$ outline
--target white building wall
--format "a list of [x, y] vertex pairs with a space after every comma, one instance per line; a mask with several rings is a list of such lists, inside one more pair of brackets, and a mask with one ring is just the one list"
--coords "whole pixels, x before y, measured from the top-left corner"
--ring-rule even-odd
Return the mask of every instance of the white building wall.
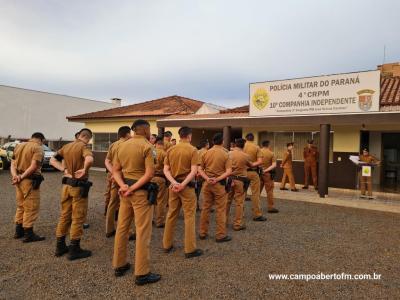
[[0, 138], [7, 138], [10, 134], [12, 138], [21, 139], [29, 138], [32, 133], [38, 131], [43, 133], [48, 140], [73, 140], [74, 135], [84, 124], [82, 123], [68, 122], [65, 117], [91, 112], [108, 109], [116, 107], [119, 103], [111, 103], [43, 92], [24, 89], [0, 85]]

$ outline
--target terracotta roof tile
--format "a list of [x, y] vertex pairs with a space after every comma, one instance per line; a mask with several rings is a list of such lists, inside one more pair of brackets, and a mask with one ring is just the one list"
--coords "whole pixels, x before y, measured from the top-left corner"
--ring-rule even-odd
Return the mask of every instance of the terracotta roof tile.
[[400, 77], [398, 76], [396, 77], [386, 77], [381, 79], [381, 89], [380, 102], [380, 106], [396, 106], [400, 105]]
[[238, 107], [230, 109], [228, 109], [220, 111], [221, 114], [239, 113], [249, 112], [249, 105], [245, 105], [245, 106]]
[[99, 111], [79, 115], [66, 117], [68, 120], [93, 119], [118, 118], [129, 117], [163, 116], [194, 114], [205, 102], [175, 95], [162, 98], [120, 107]]

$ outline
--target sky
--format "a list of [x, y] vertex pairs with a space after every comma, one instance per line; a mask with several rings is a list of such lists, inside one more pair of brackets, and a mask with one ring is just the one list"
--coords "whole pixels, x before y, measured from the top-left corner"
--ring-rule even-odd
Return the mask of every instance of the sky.
[[229, 107], [248, 104], [249, 83], [263, 81], [376, 69], [376, 65], [386, 62], [400, 62], [400, 0], [283, 0], [279, 1], [259, 0], [156, 0], [128, 1], [24, 0], [0, 0], [0, 84], [100, 100], [108, 100], [114, 97], [123, 98], [123, 104], [140, 102], [176, 94]]

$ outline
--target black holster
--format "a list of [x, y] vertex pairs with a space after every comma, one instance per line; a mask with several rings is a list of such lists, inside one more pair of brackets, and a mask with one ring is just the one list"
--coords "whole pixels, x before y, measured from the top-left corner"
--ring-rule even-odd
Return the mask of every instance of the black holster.
[[79, 187], [80, 189], [80, 197], [85, 198], [87, 198], [91, 187], [93, 184], [93, 183], [87, 180], [80, 180], [72, 178], [64, 177], [62, 179], [62, 184], [71, 185], [69, 186], [75, 187]]
[[274, 181], [276, 174], [276, 170], [274, 169], [269, 172], [272, 180]]
[[[147, 198], [147, 199], [150, 205], [155, 205], [157, 202], [157, 194], [158, 196], [159, 187], [156, 183], [152, 182], [148, 182], [139, 188], [139, 189], [148, 191]], [[127, 185], [131, 186], [137, 182], [137, 180], [129, 179], [124, 179], [124, 181]]]
[[225, 190], [228, 194], [231, 191], [232, 187], [232, 183], [233, 179], [230, 177], [229, 177], [223, 181], [225, 181]]
[[245, 192], [246, 192], [250, 185], [250, 181], [247, 177], [237, 176], [233, 176], [233, 179], [242, 181], [243, 183], [243, 188]]
[[44, 177], [41, 175], [34, 174], [29, 177], [29, 179], [33, 180], [32, 181], [32, 189], [35, 190], [39, 189], [42, 182], [43, 180], [44, 182]]
[[197, 197], [198, 200], [201, 192], [201, 191], [203, 183], [203, 181], [198, 179], [194, 181], [195, 188], [195, 192]]

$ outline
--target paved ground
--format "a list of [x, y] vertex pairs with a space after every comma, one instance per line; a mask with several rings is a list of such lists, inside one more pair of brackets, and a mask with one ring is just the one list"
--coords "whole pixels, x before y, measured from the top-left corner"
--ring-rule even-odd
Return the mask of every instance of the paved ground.
[[[224, 244], [216, 244], [213, 240], [199, 241], [197, 245], [205, 250], [205, 256], [190, 260], [183, 258], [182, 239], [182, 220], [179, 225], [176, 245], [179, 250], [168, 256], [160, 251], [162, 230], [154, 228], [152, 244], [152, 268], [163, 275], [162, 281], [154, 285], [139, 287], [134, 286], [132, 273], [116, 280], [111, 269], [112, 241], [104, 237], [103, 226], [103, 203], [104, 173], [93, 172], [94, 189], [91, 194], [88, 221], [92, 226], [85, 234], [82, 245], [94, 251], [94, 256], [86, 260], [70, 262], [63, 258], [55, 258], [53, 254], [55, 243], [54, 232], [58, 216], [60, 179], [59, 173], [46, 173], [42, 191], [41, 215], [35, 230], [47, 237], [47, 241], [26, 245], [13, 239], [13, 216], [15, 208], [13, 188], [8, 184], [8, 173], [0, 173], [0, 299], [20, 299], [24, 298], [39, 299], [70, 298], [161, 298], [173, 299], [196, 298], [223, 298], [227, 299], [282, 298], [370, 298], [395, 299], [400, 297], [400, 219], [398, 214], [283, 200], [277, 201], [281, 213], [270, 217], [267, 223], [255, 223], [250, 220], [250, 204], [246, 203], [247, 230], [243, 232], [230, 232], [234, 241]], [[373, 273], [382, 274], [382, 281], [270, 281], [268, 275], [274, 273], [307, 273], [314, 274], [319, 272], [356, 274]], [[131, 246], [133, 254], [134, 242]]]

